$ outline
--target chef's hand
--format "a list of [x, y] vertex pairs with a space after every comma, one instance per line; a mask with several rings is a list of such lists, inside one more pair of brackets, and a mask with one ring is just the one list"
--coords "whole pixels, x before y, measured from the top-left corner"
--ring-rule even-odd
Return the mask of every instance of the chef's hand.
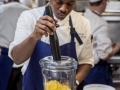
[[[56, 30], [56, 26], [55, 25], [58, 22], [58, 20], [54, 19], [51, 18], [51, 17], [46, 15], [46, 16], [40, 17], [39, 20], [38, 19], [35, 26], [35, 30], [33, 31], [33, 33], [32, 33], [37, 40], [41, 39], [42, 36], [45, 35], [47, 37], [49, 33], [50, 35], [53, 35], [53, 31], [55, 31]], [[53, 30], [53, 31], [52, 30]]]
[[75, 85], [74, 90], [77, 90], [78, 85]]
[[114, 46], [112, 47], [117, 48], [117, 53], [120, 49], [120, 43], [118, 42], [112, 45]]
[[119, 51], [120, 49], [120, 42], [118, 42], [117, 44], [119, 47]]

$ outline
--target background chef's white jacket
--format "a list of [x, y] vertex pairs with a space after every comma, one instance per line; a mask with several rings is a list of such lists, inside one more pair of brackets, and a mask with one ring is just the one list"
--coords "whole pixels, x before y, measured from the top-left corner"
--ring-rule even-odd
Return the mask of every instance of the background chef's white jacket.
[[[9, 48], [10, 43], [14, 40], [14, 36], [16, 28], [17, 22], [19, 17], [22, 12], [29, 9], [29, 8], [17, 2], [12, 2], [10, 3], [1, 5], [0, 8], [0, 46], [2, 47]], [[16, 66], [14, 63], [14, 67], [19, 67], [19, 65]]]
[[4, 0], [0, 0], [0, 7], [3, 3], [4, 5]]
[[[76, 45], [76, 49], [77, 55], [79, 62], [79, 64], [91, 64], [93, 67], [94, 62], [93, 57], [93, 43], [91, 43], [91, 33], [90, 24], [88, 20], [81, 15], [81, 14], [74, 11], [73, 10], [70, 14], [71, 14], [74, 26], [75, 27], [77, 32], [81, 38], [83, 42], [82, 46], [81, 44], [80, 46], [79, 44], [75, 39]], [[39, 8], [23, 12], [20, 17], [17, 24], [17, 29], [15, 35], [14, 41], [10, 44], [9, 53], [9, 55], [12, 59], [11, 52], [14, 46], [20, 43], [28, 37], [33, 31], [35, 27], [36, 22], [42, 15], [43, 17], [43, 15], [45, 8], [46, 7], [41, 7]], [[68, 43], [71, 41], [70, 29], [69, 22], [69, 15], [65, 18], [65, 19], [61, 21], [59, 19], [58, 23], [60, 26], [61, 27], [57, 28], [57, 31], [56, 32], [58, 33], [59, 43], [61, 45]], [[49, 43], [49, 37], [47, 37], [43, 36], [41, 39], [43, 42], [48, 43]], [[26, 63], [22, 69], [23, 75], [24, 73], [25, 72], [28, 65], [29, 60], [27, 60]]]
[[108, 23], [103, 19], [101, 19], [103, 18], [99, 16], [92, 12], [91, 10], [87, 9], [84, 15], [90, 22], [92, 30], [93, 36], [93, 40], [94, 52], [94, 56], [95, 64], [97, 64], [99, 62], [100, 58], [106, 58], [108, 55], [112, 50], [112, 43], [110, 37], [110, 29]]

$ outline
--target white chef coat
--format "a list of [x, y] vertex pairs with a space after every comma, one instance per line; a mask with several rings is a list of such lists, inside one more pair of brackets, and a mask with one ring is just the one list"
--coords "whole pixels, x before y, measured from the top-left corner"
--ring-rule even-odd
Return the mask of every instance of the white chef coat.
[[[13, 41], [16, 28], [17, 22], [19, 17], [22, 12], [29, 9], [29, 8], [17, 2], [10, 2], [12, 3], [5, 4], [0, 6], [0, 46], [2, 47], [9, 48], [10, 43]], [[19, 65], [15, 65], [14, 63], [14, 67], [19, 67]]]
[[92, 10], [87, 9], [84, 15], [90, 22], [92, 30], [93, 35], [93, 39], [94, 53], [94, 58], [95, 62], [94, 60], [95, 64], [97, 64], [99, 62], [100, 58], [105, 58], [109, 55], [108, 54], [112, 52], [112, 43], [110, 37], [110, 29], [108, 23], [102, 18], [91, 11]]
[[[76, 29], [77, 32], [81, 38], [83, 42], [82, 46], [81, 44], [80, 46], [79, 44], [75, 39], [76, 45], [76, 51], [79, 63], [80, 64], [91, 64], [93, 67], [94, 62], [93, 57], [93, 43], [91, 43], [91, 30], [89, 21], [81, 15], [81, 14], [74, 11], [70, 11], [72, 12], [70, 13], [72, 18], [73, 24]], [[15, 37], [13, 42], [10, 44], [9, 51], [9, 55], [12, 59], [11, 52], [12, 50], [15, 45], [17, 45], [27, 38], [34, 30], [36, 22], [42, 15], [43, 17], [44, 9], [45, 11], [45, 7], [46, 6], [42, 7], [27, 11], [23, 12], [20, 17], [17, 24], [17, 29], [15, 33]], [[69, 21], [69, 14], [65, 19], [61, 21], [59, 20], [58, 19], [58, 23], [60, 26], [61, 27], [57, 28], [57, 32], [56, 30], [58, 37], [60, 46], [64, 44], [69, 43], [71, 40], [70, 30]], [[43, 42], [48, 43], [49, 43], [49, 37], [47, 37], [43, 36], [41, 39]], [[25, 72], [29, 61], [27, 61], [22, 70], [22, 71], [24, 75], [24, 71]], [[55, 16], [54, 18], [56, 18]]]
[[0, 6], [4, 4], [4, 2], [2, 1], [0, 1]]

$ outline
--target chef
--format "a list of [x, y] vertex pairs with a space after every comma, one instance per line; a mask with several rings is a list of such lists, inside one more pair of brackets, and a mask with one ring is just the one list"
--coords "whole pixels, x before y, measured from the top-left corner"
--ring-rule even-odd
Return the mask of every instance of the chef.
[[88, 75], [85, 80], [86, 83], [89, 84], [104, 84], [108, 85], [113, 86], [112, 78], [110, 68], [108, 63], [107, 62], [112, 56], [120, 50], [120, 44], [118, 43], [117, 43], [113, 45], [112, 46], [112, 42], [110, 38], [110, 28], [107, 22], [103, 19], [102, 19], [101, 15], [105, 10], [108, 0], [89, 0], [90, 2], [90, 9], [86, 10], [86, 11], [84, 15], [90, 22], [92, 28], [93, 38], [94, 54], [94, 59], [95, 65], [90, 71]]
[[[49, 0], [49, 4], [47, 4], [51, 6], [54, 15], [54, 19], [44, 14], [45, 12], [45, 6], [23, 12], [20, 17], [18, 21], [14, 41], [10, 44], [9, 55], [14, 61], [16, 64], [20, 64], [24, 62], [26, 62], [26, 63], [22, 69], [23, 77], [23, 90], [43, 90], [43, 84], [41, 70], [39, 63], [40, 59], [51, 55], [51, 51], [49, 39], [49, 35], [53, 35], [53, 32], [49, 29], [51, 28], [52, 30], [57, 32], [58, 37], [61, 51], [61, 55], [68, 56], [74, 58], [78, 61], [79, 67], [75, 77], [76, 81], [76, 86], [82, 90], [82, 89], [84, 85], [83, 81], [86, 76], [93, 65], [94, 64], [93, 55], [93, 44], [91, 41], [91, 30], [89, 21], [80, 14], [71, 9], [73, 9], [77, 0]], [[55, 26], [56, 22], [61, 27], [56, 28]]]

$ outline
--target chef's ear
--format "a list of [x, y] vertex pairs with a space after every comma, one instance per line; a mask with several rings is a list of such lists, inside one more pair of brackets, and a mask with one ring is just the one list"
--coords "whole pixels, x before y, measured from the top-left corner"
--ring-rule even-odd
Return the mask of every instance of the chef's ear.
[[105, 4], [107, 3], [107, 0], [101, 0], [103, 1], [100, 3]]

